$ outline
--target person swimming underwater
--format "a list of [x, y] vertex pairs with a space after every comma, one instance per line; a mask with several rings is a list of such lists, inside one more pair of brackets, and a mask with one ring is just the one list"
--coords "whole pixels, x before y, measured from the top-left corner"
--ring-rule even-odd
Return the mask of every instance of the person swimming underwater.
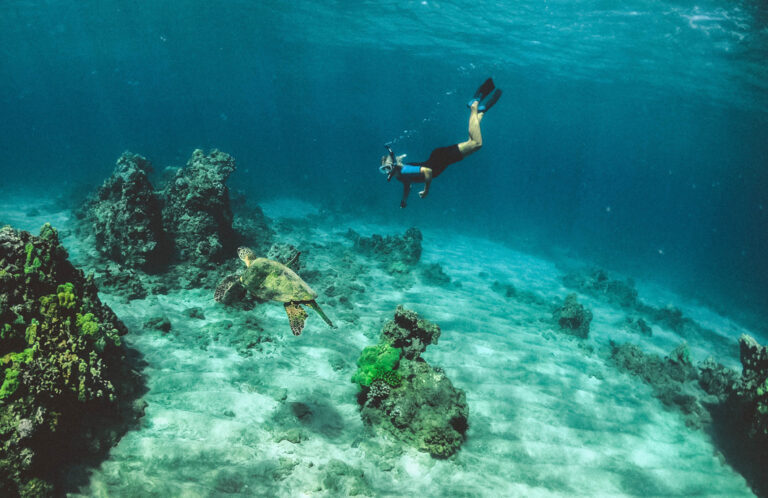
[[387, 182], [395, 176], [403, 185], [403, 196], [399, 207], [404, 208], [413, 183], [424, 183], [424, 189], [419, 192], [419, 197], [424, 198], [428, 195], [432, 180], [440, 175], [450, 165], [460, 161], [482, 147], [482, 139], [480, 123], [487, 111], [497, 102], [501, 95], [501, 90], [495, 88], [492, 78], [488, 78], [478, 89], [467, 105], [470, 109], [469, 127], [469, 137], [467, 141], [449, 146], [434, 149], [427, 160], [422, 162], [403, 163], [404, 155], [396, 156], [389, 145], [385, 145], [390, 154], [381, 158], [380, 171], [387, 175]]

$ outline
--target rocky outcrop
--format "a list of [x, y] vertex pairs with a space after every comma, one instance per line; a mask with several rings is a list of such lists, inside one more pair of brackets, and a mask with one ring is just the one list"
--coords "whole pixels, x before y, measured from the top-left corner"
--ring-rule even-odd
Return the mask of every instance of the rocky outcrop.
[[186, 167], [179, 169], [165, 187], [161, 194], [164, 204], [162, 213], [165, 230], [174, 242], [174, 256], [177, 261], [188, 261], [200, 266], [220, 261], [232, 255], [236, 244], [235, 233], [233, 229], [233, 215], [230, 207], [229, 192], [225, 182], [229, 176], [235, 169], [235, 162], [231, 155], [215, 150], [206, 155], [202, 150], [196, 149], [187, 163]]
[[589, 326], [593, 316], [591, 311], [578, 302], [577, 294], [569, 294], [565, 299], [564, 304], [553, 311], [553, 319], [558, 325], [561, 331], [574, 336], [586, 339], [589, 333]]
[[374, 233], [371, 237], [364, 237], [350, 229], [347, 233], [347, 237], [353, 241], [355, 250], [372, 258], [379, 261], [389, 273], [407, 273], [410, 268], [419, 262], [422, 251], [422, 234], [418, 228], [413, 227], [408, 229], [402, 236], [392, 235], [382, 236]]
[[131, 268], [135, 268], [150, 272], [157, 271], [167, 264], [170, 254], [170, 245], [163, 228], [161, 213], [161, 204], [147, 176], [153, 169], [151, 163], [142, 156], [125, 151], [117, 161], [115, 170], [92, 197], [87, 200], [78, 214], [79, 218], [85, 218], [89, 225], [88, 231], [94, 233], [97, 250], [111, 260]]
[[416, 313], [398, 306], [394, 319], [385, 324], [378, 344], [364, 349], [358, 361], [358, 369], [352, 380], [360, 386], [359, 399], [362, 419], [372, 426], [386, 431], [402, 441], [430, 454], [436, 458], [448, 458], [459, 450], [467, 432], [469, 411], [464, 391], [454, 387], [443, 371], [428, 364], [420, 356], [429, 344], [436, 344], [440, 334], [440, 327], [421, 318]]
[[739, 338], [740, 358], [743, 368], [742, 376], [735, 389], [735, 395], [739, 403], [744, 405], [749, 423], [749, 436], [768, 444], [768, 347], [759, 345], [751, 336], [744, 334]]
[[681, 344], [666, 357], [662, 358], [657, 355], [643, 352], [640, 347], [632, 344], [617, 345], [611, 342], [610, 359], [619, 370], [638, 376], [646, 383], [652, 387], [654, 394], [664, 405], [681, 411], [685, 419], [686, 425], [698, 428], [711, 421], [709, 414], [700, 401], [703, 397], [703, 393], [698, 385], [698, 370], [692, 363], [687, 345]]
[[0, 230], [0, 496], [28, 495], [38, 496], [62, 492], [56, 488], [58, 474], [74, 463], [103, 456], [134, 420], [143, 413], [143, 406], [136, 400], [143, 391], [142, 377], [129, 366], [130, 351], [121, 342], [127, 330], [111, 309], [100, 301], [93, 281], [71, 265], [66, 251], [59, 242], [56, 230], [46, 223], [37, 237], [5, 227]]

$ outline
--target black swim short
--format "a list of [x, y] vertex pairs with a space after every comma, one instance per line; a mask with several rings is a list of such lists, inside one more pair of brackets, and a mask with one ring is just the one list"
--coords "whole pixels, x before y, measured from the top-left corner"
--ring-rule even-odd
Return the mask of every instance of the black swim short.
[[419, 163], [411, 163], [419, 166], [423, 166], [432, 169], [433, 174], [432, 175], [434, 179], [441, 174], [448, 166], [463, 159], [463, 155], [461, 153], [457, 144], [449, 146], [436, 148], [431, 153], [427, 161]]

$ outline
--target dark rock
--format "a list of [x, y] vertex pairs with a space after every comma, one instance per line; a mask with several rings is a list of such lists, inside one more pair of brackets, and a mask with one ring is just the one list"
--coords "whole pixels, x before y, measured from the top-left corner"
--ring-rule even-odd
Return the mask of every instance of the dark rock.
[[497, 280], [492, 284], [491, 289], [495, 292], [507, 298], [514, 298], [517, 294], [517, 289], [511, 284], [503, 284]]
[[708, 357], [706, 360], [698, 364], [699, 378], [699, 384], [705, 392], [716, 397], [719, 402], [725, 402], [733, 391], [737, 382], [737, 374], [732, 370], [716, 362], [713, 357]]
[[628, 331], [641, 335], [649, 337], [653, 336], [652, 335], [652, 329], [643, 318], [637, 318], [626, 317], [625, 322], [625, 326]]
[[589, 333], [589, 326], [593, 316], [591, 311], [578, 303], [578, 299], [576, 294], [568, 294], [562, 307], [556, 309], [553, 313], [553, 318], [559, 326], [561, 331], [565, 332], [571, 335], [586, 339]]
[[140, 416], [141, 405], [135, 402], [146, 389], [142, 377], [130, 365], [137, 357], [137, 353], [123, 345], [122, 338], [128, 331], [110, 308], [101, 302], [93, 279], [72, 266], [55, 230], [47, 223], [42, 228], [38, 237], [6, 226], [0, 229], [0, 489], [5, 496], [64, 494], [61, 477], [69, 467], [86, 461], [98, 462]]
[[735, 393], [735, 402], [740, 404], [744, 407], [745, 415], [749, 421], [749, 435], [754, 439], [768, 445], [768, 347], [759, 345], [751, 336], [744, 334], [739, 339], [740, 357], [743, 367], [742, 376], [736, 386]]
[[144, 328], [148, 329], [152, 329], [160, 331], [164, 333], [168, 333], [172, 329], [172, 325], [170, 321], [167, 317], [163, 316], [153, 317], [147, 320], [144, 324]]
[[430, 284], [438, 286], [446, 286], [451, 283], [451, 279], [444, 271], [442, 267], [439, 263], [432, 263], [421, 268], [420, 272], [423, 280]]
[[212, 263], [221, 261], [234, 253], [236, 242], [228, 189], [225, 182], [229, 176], [235, 169], [235, 160], [228, 154], [215, 150], [206, 155], [202, 150], [196, 149], [186, 166], [178, 170], [173, 178], [162, 191], [164, 206], [162, 211], [164, 227], [174, 242], [176, 260], [192, 262], [198, 266], [208, 266]]
[[139, 155], [126, 152], [118, 159], [115, 170], [99, 189], [95, 195], [87, 200], [81, 210], [80, 217], [85, 218], [88, 224], [86, 230], [95, 234], [96, 247], [101, 253], [111, 260], [131, 268], [136, 268], [151, 272], [158, 271], [167, 263], [170, 256], [170, 244], [163, 228], [161, 213], [161, 204], [150, 183], [147, 174], [152, 171], [152, 166], [147, 159]]
[[198, 307], [192, 307], [185, 310], [184, 309], [184, 314], [189, 317], [195, 319], [199, 319], [204, 320], [205, 318], [204, 312], [203, 312], [202, 308]]

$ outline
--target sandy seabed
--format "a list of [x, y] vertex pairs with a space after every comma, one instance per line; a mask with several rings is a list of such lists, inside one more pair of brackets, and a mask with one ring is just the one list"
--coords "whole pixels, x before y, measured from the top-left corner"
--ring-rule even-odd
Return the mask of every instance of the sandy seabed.
[[[212, 301], [213, 289], [182, 290], [128, 302], [119, 295], [100, 294], [131, 330], [125, 341], [143, 354], [148, 385], [146, 414], [138, 430], [128, 432], [75, 496], [223, 496], [227, 495], [332, 496], [356, 494], [378, 496], [550, 496], [692, 495], [753, 496], [744, 479], [727, 464], [706, 433], [686, 427], [681, 413], [665, 408], [642, 380], [619, 372], [601, 354], [611, 341], [638, 343], [645, 351], [665, 355], [683, 340], [673, 332], [654, 324], [651, 338], [630, 332], [621, 325], [627, 312], [585, 295], [578, 299], [595, 313], [587, 341], [556, 332], [547, 307], [495, 293], [490, 287], [496, 280], [554, 303], [569, 293], [554, 262], [486, 240], [424, 228], [422, 263], [439, 263], [454, 283], [436, 287], [416, 274], [406, 287], [361, 254], [360, 263], [370, 267], [361, 292], [330, 305], [317, 298], [339, 329], [330, 329], [312, 313], [301, 337], [292, 336], [282, 305], [269, 302], [249, 311], [226, 308]], [[356, 400], [357, 386], [350, 381], [361, 348], [376, 342], [381, 327], [400, 303], [441, 326], [442, 336], [423, 356], [433, 365], [442, 367], [455, 386], [466, 391], [470, 412], [468, 437], [460, 452], [448, 460], [436, 460], [363, 425]], [[261, 205], [276, 225], [278, 239], [301, 246], [309, 242], [313, 245], [303, 261], [310, 268], [329, 269], [340, 263], [322, 249], [329, 244], [352, 245], [344, 235], [349, 227], [362, 234], [400, 234], [408, 227], [374, 225], [350, 218], [304, 223], [290, 221], [315, 212], [313, 205], [283, 199]], [[640, 298], [649, 303], [671, 303], [721, 336], [687, 341], [695, 364], [710, 355], [740, 372], [735, 340], [746, 331], [730, 320], [667, 291], [639, 282]], [[35, 233], [45, 221], [56, 226], [75, 266], [87, 269], [92, 255], [90, 245], [73, 237], [71, 213], [52, 209], [38, 199], [6, 198], [0, 202], [0, 221]], [[144, 326], [147, 319], [166, 316], [173, 326], [167, 334]], [[735, 345], [722, 351], [723, 336]]]

